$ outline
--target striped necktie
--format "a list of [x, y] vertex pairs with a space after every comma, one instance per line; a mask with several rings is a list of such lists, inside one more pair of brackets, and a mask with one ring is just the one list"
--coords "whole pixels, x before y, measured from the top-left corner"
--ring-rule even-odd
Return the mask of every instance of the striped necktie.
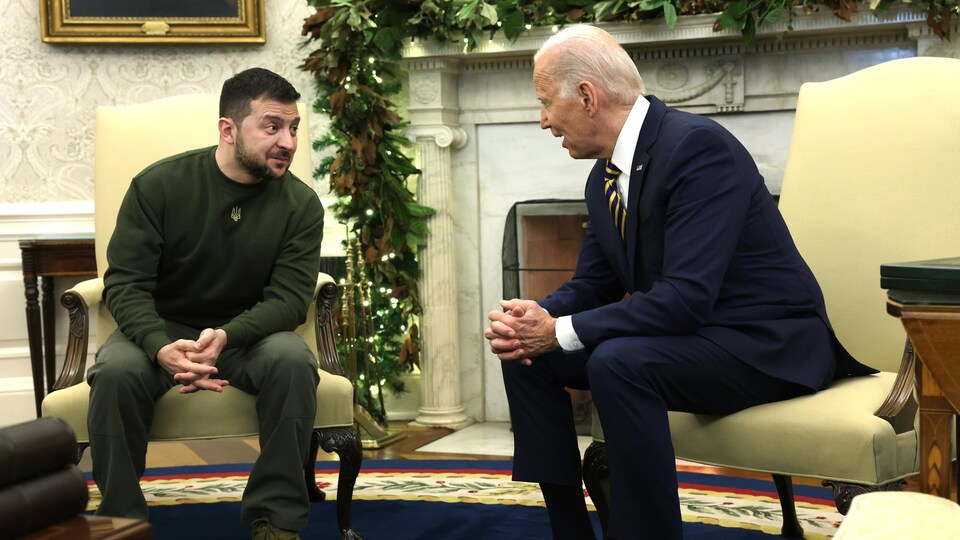
[[620, 231], [621, 239], [625, 238], [626, 210], [621, 200], [617, 187], [618, 178], [621, 172], [610, 160], [607, 160], [605, 175], [605, 194], [609, 209], [613, 218], [614, 225]]

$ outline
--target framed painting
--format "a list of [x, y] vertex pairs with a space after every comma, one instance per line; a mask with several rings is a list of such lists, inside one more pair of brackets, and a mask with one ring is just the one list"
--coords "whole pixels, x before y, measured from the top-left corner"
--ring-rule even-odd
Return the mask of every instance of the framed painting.
[[265, 0], [40, 0], [42, 41], [49, 43], [266, 43], [264, 7]]

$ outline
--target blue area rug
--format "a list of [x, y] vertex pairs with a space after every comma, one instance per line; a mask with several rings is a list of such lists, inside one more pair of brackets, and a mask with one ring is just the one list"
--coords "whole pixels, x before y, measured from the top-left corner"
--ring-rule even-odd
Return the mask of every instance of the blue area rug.
[[[547, 517], [537, 485], [510, 481], [510, 461], [368, 461], [364, 463], [354, 496], [353, 525], [368, 540], [407, 540], [432, 539], [455, 540], [545, 539], [550, 537]], [[150, 518], [156, 540], [217, 539], [249, 538], [248, 528], [239, 521], [240, 499], [250, 465], [225, 465], [217, 466], [148, 469], [141, 484], [150, 505]], [[679, 473], [685, 539], [742, 540], [779, 538], [781, 518], [773, 482], [767, 481], [683, 472]], [[807, 539], [830, 538], [842, 519], [833, 507], [830, 489], [795, 485], [798, 510]], [[338, 539], [335, 502], [337, 462], [319, 462], [317, 472], [318, 485], [327, 493], [327, 501], [312, 505], [309, 525], [302, 533], [303, 539]], [[99, 494], [91, 481], [91, 510], [99, 503]], [[597, 538], [602, 538], [596, 512], [591, 512]]]

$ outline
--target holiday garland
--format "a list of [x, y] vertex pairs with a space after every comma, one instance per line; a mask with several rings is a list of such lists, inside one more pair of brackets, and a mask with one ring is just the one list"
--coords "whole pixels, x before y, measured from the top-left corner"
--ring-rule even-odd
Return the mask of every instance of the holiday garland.
[[[718, 13], [713, 29], [738, 28], [747, 46], [752, 46], [759, 26], [825, 8], [846, 21], [863, 3], [853, 0], [608, 0], [600, 2], [577, 0], [307, 0], [317, 11], [304, 22], [303, 33], [315, 47], [300, 67], [314, 75], [318, 87], [317, 110], [330, 116], [330, 132], [313, 144], [316, 149], [334, 151], [318, 166], [316, 177], [329, 177], [331, 189], [340, 198], [333, 208], [337, 220], [348, 225], [352, 239], [347, 249], [363, 271], [352, 279], [366, 282], [352, 291], [368, 290], [368, 294], [350, 299], [365, 309], [354, 310], [374, 318], [355, 325], [369, 330], [355, 336], [353, 345], [363, 342], [358, 390], [359, 398], [376, 417], [383, 419], [381, 386], [403, 391], [398, 376], [418, 361], [417, 321], [420, 311], [417, 250], [428, 242], [427, 221], [434, 211], [417, 203], [409, 184], [420, 173], [406, 153], [410, 145], [402, 133], [405, 125], [390, 98], [402, 89], [398, 77], [403, 46], [412, 38], [428, 38], [439, 41], [463, 40], [465, 53], [499, 33], [512, 40], [534, 26], [563, 25], [584, 22], [634, 22], [662, 18], [673, 28], [679, 15]], [[960, 0], [923, 0], [911, 3], [926, 11], [928, 24], [939, 37], [948, 38], [950, 22]], [[889, 8], [894, 0], [871, 0], [868, 8], [879, 11]]]

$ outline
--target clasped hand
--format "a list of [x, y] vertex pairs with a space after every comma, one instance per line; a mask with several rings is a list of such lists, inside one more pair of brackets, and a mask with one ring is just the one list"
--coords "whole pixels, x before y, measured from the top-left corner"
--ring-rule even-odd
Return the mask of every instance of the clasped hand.
[[504, 311], [491, 311], [488, 315], [491, 324], [484, 332], [484, 337], [489, 341], [492, 352], [505, 361], [518, 361], [524, 365], [532, 365], [532, 358], [559, 348], [556, 336], [556, 320], [536, 302], [531, 300], [512, 299], [499, 301]]
[[161, 348], [157, 355], [157, 361], [175, 380], [183, 385], [179, 393], [192, 393], [201, 390], [207, 390], [221, 392], [223, 387], [229, 385], [228, 380], [211, 378], [219, 372], [215, 365], [221, 351], [226, 344], [227, 338], [226, 333], [221, 329], [213, 329], [209, 328], [202, 331], [197, 340], [178, 340]]

